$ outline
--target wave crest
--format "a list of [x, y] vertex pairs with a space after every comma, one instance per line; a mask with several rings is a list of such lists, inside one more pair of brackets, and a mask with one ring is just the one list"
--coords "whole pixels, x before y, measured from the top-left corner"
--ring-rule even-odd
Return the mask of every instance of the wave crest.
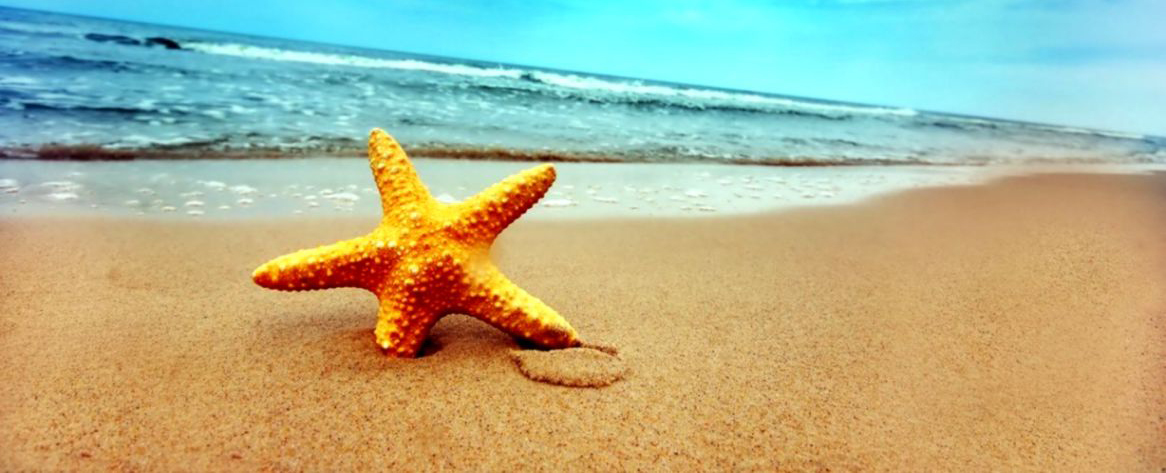
[[848, 118], [855, 116], [913, 116], [918, 113], [914, 109], [852, 105], [803, 100], [743, 92], [685, 86], [646, 83], [638, 80], [621, 80], [501, 66], [485, 67], [465, 64], [432, 62], [413, 59], [388, 59], [349, 54], [312, 52], [228, 43], [192, 42], [183, 42], [184, 48], [204, 53], [267, 60], [356, 67], [420, 71], [485, 79], [500, 79], [505, 82], [480, 82], [473, 84], [478, 87], [517, 89], [557, 97], [572, 96], [590, 101], [671, 106], [692, 109], [721, 109], [768, 113], [813, 115], [830, 119]]
[[520, 77], [521, 71], [502, 68], [487, 68], [458, 64], [444, 64], [408, 59], [387, 59], [353, 55], [310, 52], [228, 43], [183, 42], [185, 48], [205, 53], [257, 59], [330, 65], [407, 70], [482, 77]]

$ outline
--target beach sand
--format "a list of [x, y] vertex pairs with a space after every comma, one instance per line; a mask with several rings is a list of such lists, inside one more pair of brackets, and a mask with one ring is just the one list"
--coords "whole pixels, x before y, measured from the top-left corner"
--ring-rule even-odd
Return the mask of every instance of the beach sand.
[[250, 282], [251, 269], [276, 255], [361, 234], [375, 225], [377, 214], [345, 219], [306, 218], [258, 221], [187, 222], [111, 217], [3, 217], [0, 228], [0, 470], [63, 469], [205, 470], [210, 469], [330, 470], [441, 467], [478, 470], [544, 469], [549, 470], [970, 470], [1157, 471], [1166, 466], [1166, 175], [1044, 175], [1010, 178], [987, 185], [906, 191], [854, 205], [735, 217], [517, 222], [495, 246], [495, 258], [512, 279], [563, 313], [588, 341], [617, 346], [628, 371], [624, 379], [601, 389], [554, 386], [526, 379], [510, 357], [517, 344], [485, 323], [456, 314], [436, 326], [428, 356], [412, 360], [387, 359], [372, 342], [377, 302], [369, 292], [347, 289], [288, 294], [265, 290]]

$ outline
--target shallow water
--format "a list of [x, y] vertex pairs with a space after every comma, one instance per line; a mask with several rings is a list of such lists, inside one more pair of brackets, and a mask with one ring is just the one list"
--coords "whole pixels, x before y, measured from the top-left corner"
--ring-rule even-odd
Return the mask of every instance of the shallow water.
[[[138, 215], [168, 218], [225, 219], [275, 216], [380, 215], [380, 204], [366, 160], [351, 158], [302, 158], [277, 160], [216, 160], [76, 162], [25, 160], [0, 160], [0, 214], [13, 215], [40, 213], [118, 215]], [[996, 168], [949, 166], [861, 166], [796, 168], [765, 166], [730, 166], [711, 164], [557, 163], [557, 182], [526, 218], [569, 218], [647, 216], [718, 215], [749, 213], [799, 206], [848, 203], [900, 189], [927, 186], [973, 184], [992, 177], [1037, 170], [1028, 166]], [[439, 202], [461, 201], [509, 175], [531, 166], [531, 163], [414, 158], [419, 175]], [[1164, 168], [1159, 165], [1066, 167], [1090, 171], [1133, 172]]]
[[[1151, 136], [951, 115], [894, 107], [853, 104], [413, 54], [310, 43], [0, 8], [0, 155], [37, 157], [37, 148], [46, 144], [95, 145], [80, 157], [103, 157], [101, 150], [134, 150], [133, 155], [198, 157], [228, 150], [238, 154], [294, 150], [315, 156], [361, 149], [369, 128], [383, 127], [408, 146], [470, 151], [482, 156], [517, 151], [536, 152], [548, 160], [574, 159], [582, 155], [629, 161], [739, 161], [983, 163], [1040, 160], [1122, 162], [1166, 162], [1166, 140]], [[159, 37], [177, 42], [181, 49], [168, 49], [148, 40]]]

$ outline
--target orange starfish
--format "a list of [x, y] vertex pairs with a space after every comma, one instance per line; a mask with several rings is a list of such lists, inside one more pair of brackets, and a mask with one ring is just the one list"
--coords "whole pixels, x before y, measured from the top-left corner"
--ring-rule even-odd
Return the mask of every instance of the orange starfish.
[[370, 166], [382, 199], [383, 216], [380, 224], [367, 235], [285, 255], [268, 262], [253, 271], [253, 280], [263, 287], [281, 290], [309, 290], [353, 286], [371, 291], [378, 297], [380, 305], [375, 333], [377, 344], [391, 356], [414, 357], [437, 319], [451, 313], [470, 314], [518, 338], [530, 341], [547, 349], [580, 346], [576, 332], [566, 320], [550, 307], [512, 283], [490, 262], [489, 249], [496, 236], [540, 199], [556, 179], [553, 165], [543, 164], [509, 177], [464, 202], [446, 205], [433, 199], [399, 144], [381, 129], [373, 129], [369, 143]]

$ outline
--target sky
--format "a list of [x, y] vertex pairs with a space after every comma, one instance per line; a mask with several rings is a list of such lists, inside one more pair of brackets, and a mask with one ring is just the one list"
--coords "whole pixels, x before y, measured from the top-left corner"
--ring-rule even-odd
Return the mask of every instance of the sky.
[[785, 94], [790, 95], [1153, 134], [1166, 137], [1166, 0], [622, 0], [477, 1], [387, 0], [247, 0], [154, 1], [144, 0], [0, 0], [9, 6], [330, 43]]

